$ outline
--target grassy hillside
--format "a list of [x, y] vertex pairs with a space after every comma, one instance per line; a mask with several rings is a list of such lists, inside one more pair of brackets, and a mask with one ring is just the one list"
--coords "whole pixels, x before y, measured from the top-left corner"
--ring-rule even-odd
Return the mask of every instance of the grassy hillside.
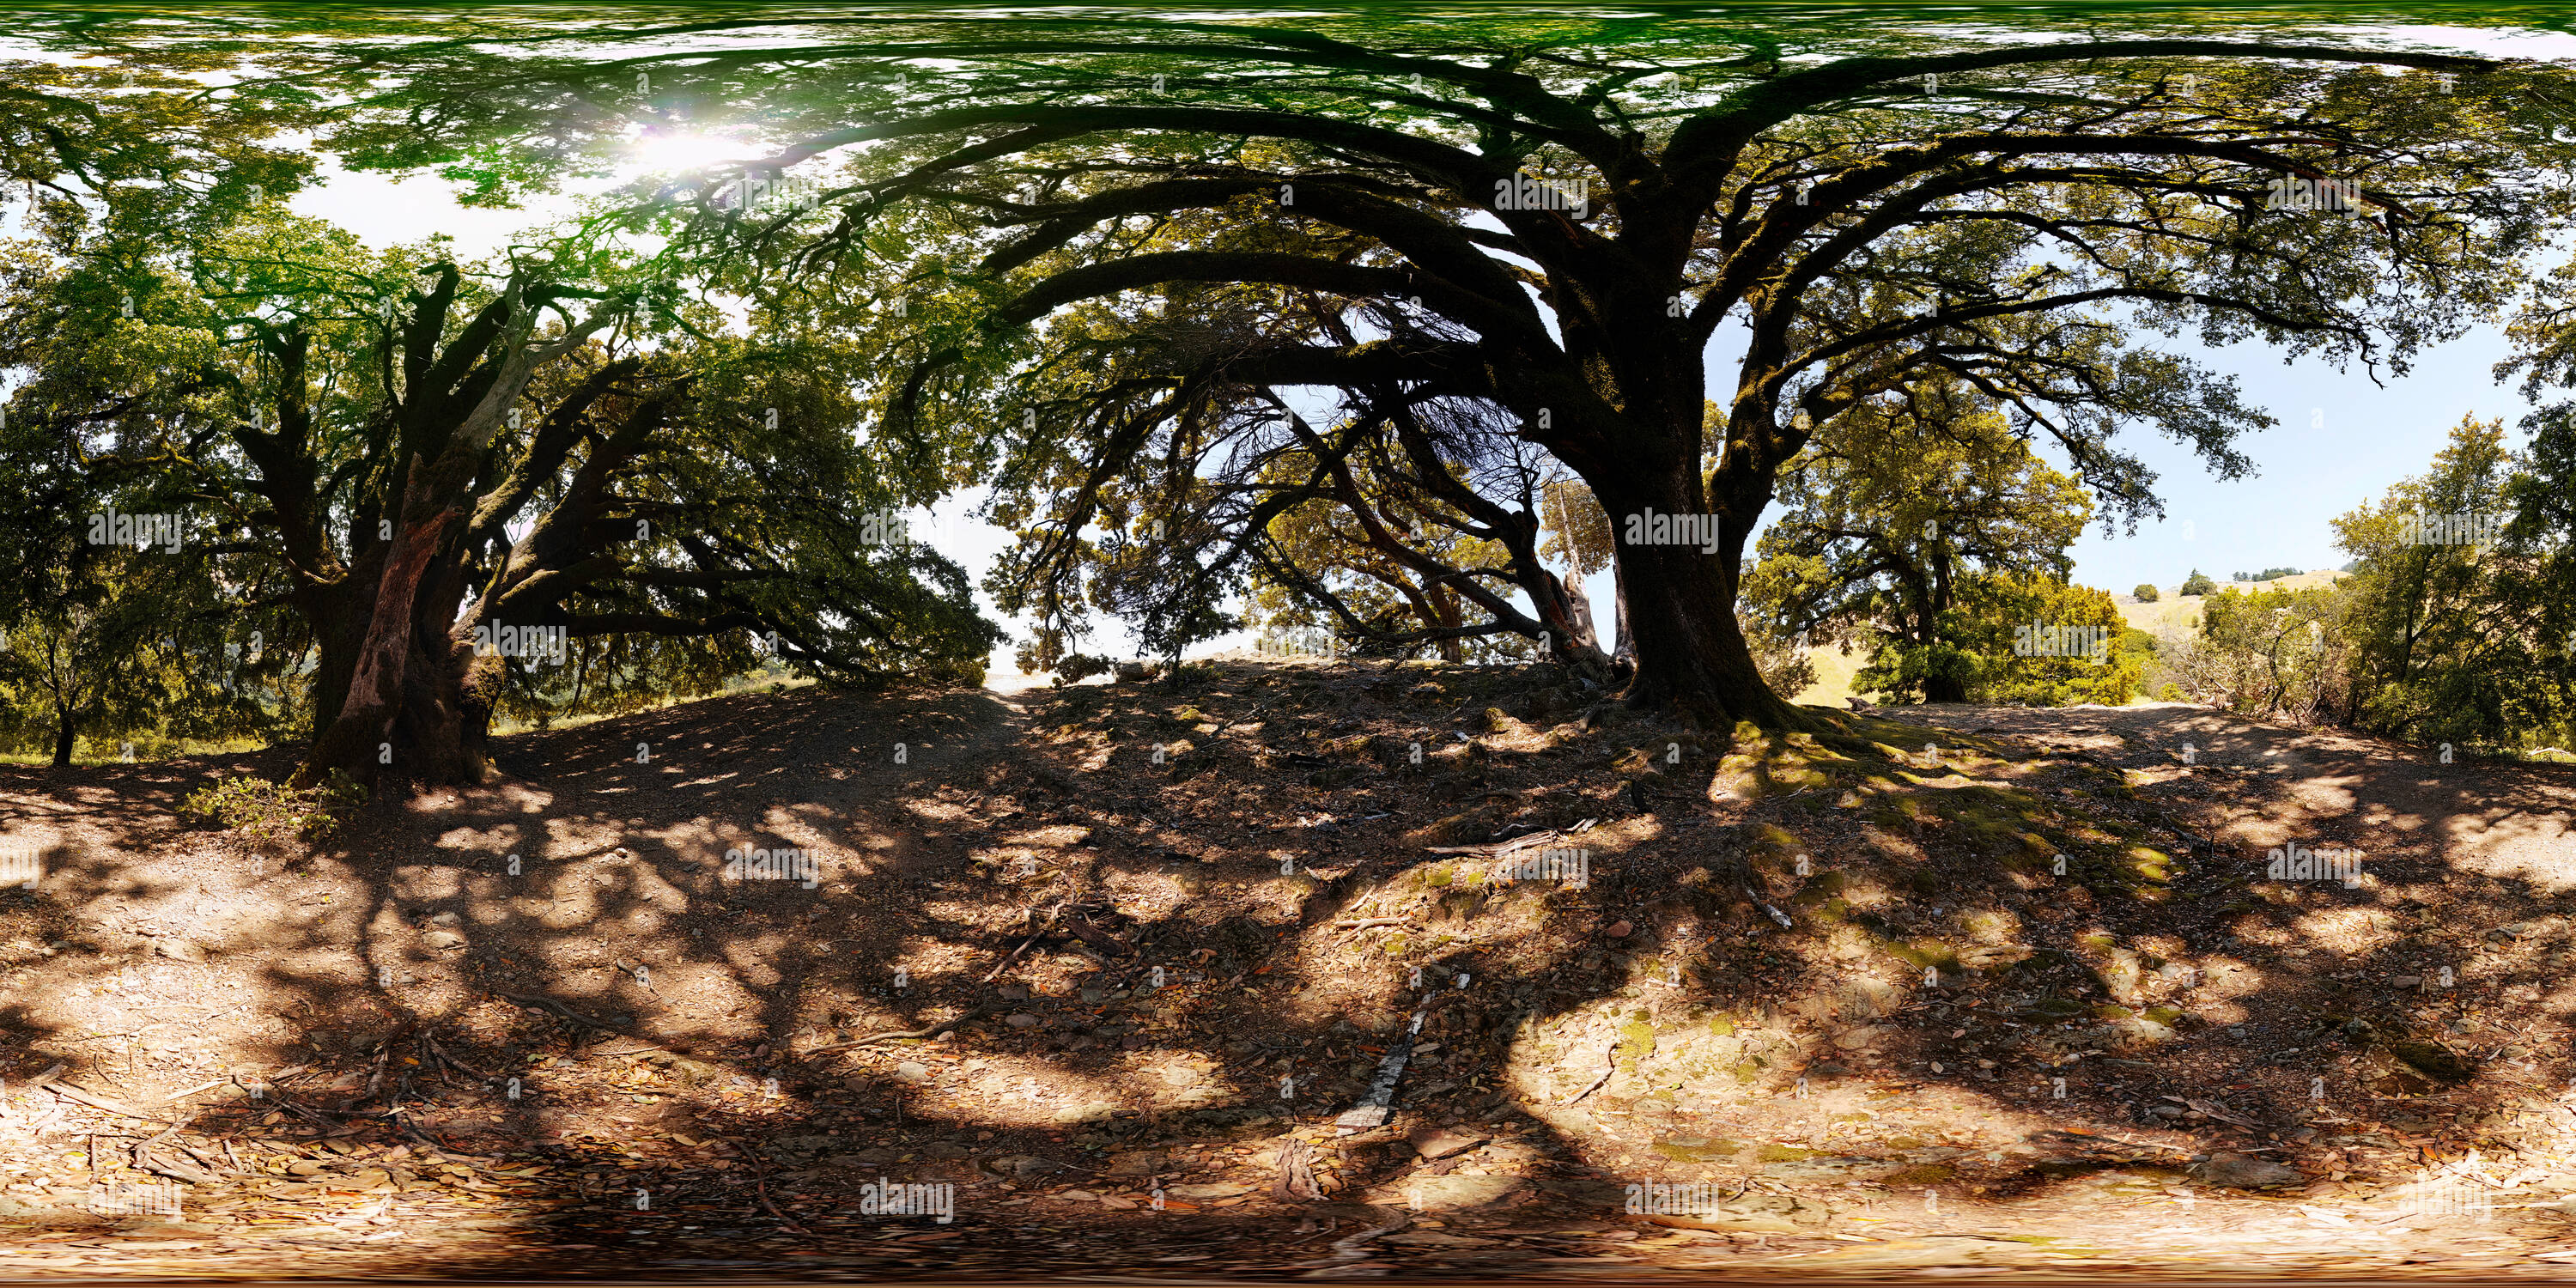
[[1855, 673], [1867, 662], [1869, 654], [1865, 649], [1857, 647], [1847, 656], [1836, 646], [1810, 648], [1808, 655], [1816, 675], [1816, 682], [1793, 698], [1793, 702], [1801, 704], [1809, 703], [1840, 707], [1852, 693], [1850, 683]]
[[[2167, 622], [2179, 622], [2187, 626], [2197, 623], [2203, 596], [2180, 596], [2173, 587], [2160, 587], [2162, 597], [2155, 603], [2143, 603], [2128, 595], [2114, 595], [2129, 626], [2155, 634]], [[2222, 588], [2230, 586], [2247, 593], [2280, 588], [2297, 589], [2330, 583], [2347, 574], [2328, 568], [2265, 581], [2241, 583], [2222, 582]]]
[[[1793, 702], [1841, 707], [1852, 694], [1851, 678], [1867, 661], [1867, 653], [1858, 649], [1846, 656], [1837, 646], [1811, 649], [1808, 654], [1817, 676], [1816, 682], [1794, 697]], [[2163, 587], [2160, 599], [2150, 604], [2125, 594], [2113, 595], [2128, 625], [2155, 635], [2169, 622], [2188, 628], [2197, 624], [2203, 596], [2180, 596], [2173, 587]], [[2330, 569], [2307, 572], [2263, 582], [2221, 583], [2248, 592], [2278, 588], [2299, 588], [2327, 584], [2346, 574]]]

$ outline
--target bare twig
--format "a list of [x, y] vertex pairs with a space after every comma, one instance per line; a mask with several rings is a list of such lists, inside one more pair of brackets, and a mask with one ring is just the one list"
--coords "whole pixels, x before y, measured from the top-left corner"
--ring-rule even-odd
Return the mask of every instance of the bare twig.
[[549, 1010], [580, 1024], [614, 1033], [621, 1033], [625, 1030], [617, 1026], [583, 1015], [548, 997], [516, 994], [493, 989], [495, 994], [509, 1000]]
[[807, 1049], [803, 1054], [809, 1054], [864, 1045], [884, 1040], [926, 1038], [996, 1009], [999, 1004], [988, 1001], [977, 1005], [951, 1019], [934, 1023], [914, 1030], [884, 1032]]
[[457, 1059], [433, 1038], [424, 1036], [431, 1050], [439, 1060], [470, 1077], [487, 1078], [498, 1076], [480, 1071]]
[[159, 1145], [163, 1140], [168, 1140], [194, 1120], [197, 1114], [191, 1113], [185, 1118], [176, 1123], [169, 1124], [159, 1133], [141, 1144], [138, 1149], [147, 1150]]
[[1427, 852], [1437, 854], [1472, 854], [1496, 857], [1526, 849], [1540, 847], [1563, 838], [1563, 834], [1553, 830], [1543, 830], [1497, 842], [1465, 846], [1426, 847]]
[[190, 1164], [177, 1162], [151, 1153], [154, 1147], [171, 1138], [195, 1118], [193, 1112], [187, 1118], [169, 1126], [152, 1138], [133, 1146], [129, 1160], [139, 1169], [197, 1185], [214, 1183], [219, 1179], [212, 1173]]
[[780, 1220], [783, 1229], [798, 1235], [808, 1235], [808, 1232], [776, 1207], [766, 1194], [765, 1179], [758, 1183], [758, 1195], [761, 1205]]
[[224, 1084], [229, 1080], [229, 1076], [211, 1080], [163, 1098], [156, 1103], [162, 1106], [172, 1105], [190, 1096]]
[[[1040, 925], [1026, 940], [979, 982], [989, 983], [996, 979], [1033, 945], [1041, 939], [1054, 924], [1066, 906], [1066, 901], [1060, 901], [1049, 913], [1044, 924]], [[1034, 907], [1024, 913], [1024, 921], [1034, 917]]]
[[115, 1099], [93, 1094], [66, 1083], [56, 1082], [49, 1088], [57, 1095], [113, 1113], [146, 1121], [166, 1123], [171, 1120], [140, 1110]]

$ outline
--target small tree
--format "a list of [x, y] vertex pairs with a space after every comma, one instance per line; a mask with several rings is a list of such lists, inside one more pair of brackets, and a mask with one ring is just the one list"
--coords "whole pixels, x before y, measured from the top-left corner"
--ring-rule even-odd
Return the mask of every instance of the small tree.
[[2093, 511], [2080, 483], [2050, 467], [2019, 438], [2000, 411], [1964, 382], [1934, 375], [1882, 399], [1858, 405], [1820, 432], [1782, 474], [1783, 515], [1758, 541], [1762, 560], [1744, 581], [1743, 605], [1778, 634], [1805, 634], [1820, 644], [1861, 638], [1893, 646], [1906, 660], [1891, 669], [1931, 702], [1963, 702], [1978, 669], [1955, 650], [1963, 640], [1950, 616], [1980, 573], [2028, 572], [2062, 581], [2071, 569], [2066, 554]]
[[2179, 588], [2179, 594], [2186, 597], [2193, 596], [2203, 596], [2215, 593], [2216, 587], [2214, 581], [2195, 569]]
[[[2047, 706], [2075, 703], [2124, 704], [2136, 693], [2145, 668], [2145, 652], [2127, 644], [2127, 629], [2109, 593], [2042, 574], [1978, 571], [1963, 577], [1953, 606], [1941, 612], [1929, 640], [1890, 639], [1853, 678], [1854, 691], [1883, 693], [1900, 700], [1920, 695], [1924, 701], [1972, 701]], [[2097, 636], [2055, 633], [2071, 629], [2102, 632]]]
[[2158, 602], [2160, 595], [2158, 588], [2151, 584], [2140, 584], [2134, 588], [2133, 595], [2139, 602], [2146, 603]]
[[2305, 724], [2336, 718], [2336, 698], [2348, 688], [2352, 654], [2346, 625], [2354, 590], [2347, 585], [2241, 592], [2231, 588], [2207, 601], [2197, 644], [2191, 655], [2191, 689], [2238, 711]]
[[2500, 421], [2463, 417], [2424, 474], [2402, 480], [2378, 499], [2334, 520], [2339, 546], [2359, 559], [2358, 571], [2334, 584], [2351, 598], [2336, 626], [2352, 649], [2350, 719], [2368, 729], [2411, 739], [2511, 743], [2527, 732], [2553, 738], [2569, 726], [2572, 690], [2565, 670], [2576, 640], [2544, 569], [2563, 538], [2538, 525], [2515, 532], [2444, 533], [2410, 529], [2428, 515], [2510, 516], [2515, 492], [2535, 486], [2527, 466], [2551, 467], [2551, 455], [2514, 453]]

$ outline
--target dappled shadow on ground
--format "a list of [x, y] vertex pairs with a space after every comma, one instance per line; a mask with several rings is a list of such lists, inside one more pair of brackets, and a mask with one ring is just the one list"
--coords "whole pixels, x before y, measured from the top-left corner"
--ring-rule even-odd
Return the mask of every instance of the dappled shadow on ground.
[[[1129, 1268], [1528, 1268], [1567, 1254], [1753, 1267], [1790, 1254], [1978, 1260], [1941, 1236], [2023, 1222], [2032, 1258], [2118, 1243], [2148, 1261], [2193, 1243], [2318, 1260], [2338, 1245], [2273, 1230], [2282, 1209], [2184, 1179], [2271, 1180], [2334, 1204], [2479, 1140], [2548, 1175], [2566, 1008], [2554, 990], [2568, 782], [2541, 772], [2499, 793], [2391, 747], [2269, 732], [2199, 713], [1903, 711], [1922, 725], [1839, 716], [1823, 740], [1750, 742], [1620, 719], [1548, 671], [1232, 665], [1176, 683], [862, 698], [816, 690], [727, 698], [501, 742], [505, 783], [387, 800], [311, 851], [177, 826], [175, 800], [218, 774], [284, 775], [283, 757], [13, 776], [0, 785], [11, 840], [50, 847], [44, 887], [8, 911], [11, 1146], [49, 1161], [19, 1173], [0, 1222], [56, 1221], [131, 1145], [196, 1115], [146, 1155], [200, 1174], [181, 1218], [45, 1253], [76, 1265], [145, 1241], [209, 1263], [460, 1270], [535, 1257], [672, 1269], [762, 1265], [1026, 1274]], [[2264, 881], [2259, 849], [2354, 840], [2364, 883]], [[950, 1186], [955, 1220], [859, 1210], [866, 1184]], [[1408, 1054], [1387, 1126], [1335, 1132], [1394, 1053]], [[1627, 1213], [1656, 1184], [1685, 1185], [1685, 1218]], [[58, 1164], [64, 1142], [97, 1134], [101, 1172]], [[87, 1101], [24, 1087], [53, 1063]], [[2141, 1239], [2142, 1205], [2178, 1233]]]

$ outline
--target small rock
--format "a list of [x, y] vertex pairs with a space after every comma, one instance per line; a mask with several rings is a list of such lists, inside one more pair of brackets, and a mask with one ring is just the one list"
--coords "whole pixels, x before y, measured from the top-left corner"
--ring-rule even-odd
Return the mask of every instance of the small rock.
[[[1759, 1172], [1763, 1177], [1796, 1185], [1827, 1185], [1847, 1182], [1863, 1169], [1873, 1166], [1878, 1160], [1857, 1156], [1786, 1160], [1764, 1164]], [[1949, 1177], [1945, 1176], [1936, 1181], [1914, 1180], [1906, 1182], [1915, 1184], [1946, 1183]], [[1919, 1168], [1906, 1171], [1919, 1172]]]
[[2271, 1161], [2228, 1151], [2215, 1151], [2206, 1162], [2193, 1169], [2207, 1184], [2226, 1188], [2253, 1189], [2276, 1188], [2305, 1183], [2306, 1177], [2295, 1169]]
[[2402, 989], [2410, 989], [2419, 986], [2422, 982], [2422, 977], [2418, 975], [2403, 975], [2394, 977], [2388, 982], [2394, 987]]
[[1168, 1196], [1192, 1201], [1217, 1199], [1240, 1196], [1250, 1192], [1250, 1186], [1234, 1183], [1203, 1183], [1171, 1186], [1164, 1191]]
[[154, 948], [160, 955], [184, 962], [201, 964], [204, 960], [204, 954], [201, 947], [185, 939], [163, 938], [155, 941]]
[[443, 926], [451, 926], [457, 924], [460, 916], [454, 911], [442, 911], [435, 914], [429, 919], [433, 924]]
[[1632, 921], [1625, 919], [1621, 919], [1607, 927], [1605, 933], [1611, 938], [1623, 938], [1630, 934], [1634, 929]]
[[466, 941], [462, 935], [442, 929], [430, 931], [423, 936], [423, 943], [433, 949], [445, 949], [463, 946]]
[[1418, 1211], [1434, 1212], [1492, 1206], [1516, 1196], [1528, 1187], [1529, 1182], [1522, 1177], [1482, 1175], [1419, 1176], [1387, 1186], [1385, 1193], [1390, 1202]]
[[2454, 1052], [2439, 1044], [2416, 1039], [2408, 1039], [2389, 1043], [2387, 1050], [2408, 1065], [2445, 1082], [2464, 1080], [2475, 1072], [2474, 1066]]
[[1015, 1012], [1005, 1017], [1005, 1023], [1009, 1026], [1015, 1028], [1025, 1028], [1034, 1027], [1042, 1023], [1041, 1018], [1033, 1013], [1023, 1012]]
[[1438, 1160], [1468, 1151], [1485, 1143], [1488, 1138], [1437, 1128], [1421, 1128], [1407, 1136], [1407, 1143], [1425, 1160]]
[[1834, 1045], [1843, 1050], [1858, 1050], [1869, 1046], [1884, 1036], [1886, 1030], [1873, 1026], [1861, 1026], [1845, 1030], [1833, 1038]]
[[917, 1062], [903, 1062], [896, 1067], [895, 1074], [896, 1079], [905, 1083], [917, 1085], [929, 1082], [932, 1078], [932, 1071], [928, 1066]]
[[1651, 1148], [1654, 1153], [1662, 1157], [1683, 1163], [1704, 1163], [1730, 1159], [1741, 1151], [1742, 1145], [1735, 1140], [1695, 1137], [1673, 1137], [1656, 1142]]
[[1799, 1226], [1786, 1218], [1765, 1213], [1738, 1213], [1721, 1210], [1701, 1215], [1649, 1215], [1644, 1218], [1648, 1223], [1669, 1228], [1755, 1234], [1796, 1234], [1801, 1232]]
[[1031, 996], [1027, 985], [1014, 983], [1001, 986], [997, 991], [999, 996], [1006, 1000], [1026, 1000]]

